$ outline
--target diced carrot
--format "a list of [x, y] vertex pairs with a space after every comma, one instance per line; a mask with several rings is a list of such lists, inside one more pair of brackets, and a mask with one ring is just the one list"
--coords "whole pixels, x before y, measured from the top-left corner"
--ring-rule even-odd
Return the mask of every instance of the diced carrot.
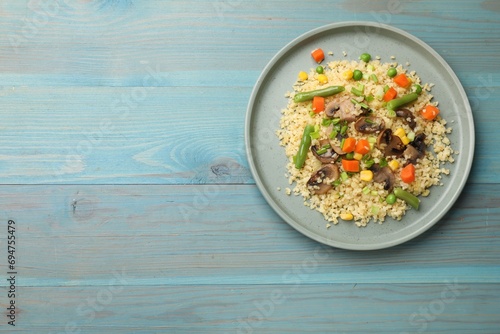
[[401, 180], [406, 183], [410, 183], [414, 181], [415, 179], [415, 169], [414, 165], [410, 163], [411, 164], [409, 164], [403, 168], [402, 168], [400, 176], [401, 176]]
[[311, 52], [311, 55], [313, 58], [317, 63], [321, 63], [324, 59], [325, 56], [323, 50], [321, 48], [317, 48]]
[[344, 139], [344, 142], [341, 149], [345, 152], [348, 153], [353, 152], [356, 146], [356, 139], [352, 137], [349, 137]]
[[435, 119], [439, 113], [440, 111], [438, 108], [432, 105], [427, 105], [422, 109], [421, 114], [423, 118], [430, 121]]
[[393, 81], [399, 86], [405, 88], [407, 88], [411, 83], [407, 76], [406, 77], [405, 73], [400, 73], [393, 78]]
[[383, 100], [387, 102], [394, 99], [397, 95], [397, 91], [392, 87], [390, 87], [386, 92], [383, 97]]
[[355, 153], [363, 154], [363, 155], [368, 153], [370, 150], [370, 144], [368, 140], [364, 139], [359, 139], [354, 150]]
[[312, 111], [317, 114], [318, 113], [325, 110], [325, 98], [320, 96], [314, 96], [313, 98], [312, 107]]
[[345, 172], [359, 172], [360, 168], [359, 169], [360, 164], [358, 160], [352, 160], [342, 159], [342, 166]]

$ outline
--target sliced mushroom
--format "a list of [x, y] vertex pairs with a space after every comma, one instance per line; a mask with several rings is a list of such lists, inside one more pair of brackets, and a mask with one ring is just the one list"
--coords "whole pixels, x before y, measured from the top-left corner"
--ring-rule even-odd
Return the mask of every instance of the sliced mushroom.
[[373, 113], [373, 110], [369, 108], [366, 108], [362, 106], [361, 108], [361, 112], [362, 111], [360, 115], [363, 116], [368, 116]]
[[373, 179], [374, 182], [384, 183], [384, 189], [390, 192], [394, 186], [395, 182], [395, 177], [392, 171], [388, 166], [382, 167], [381, 168], [379, 164], [374, 164], [371, 168], [374, 174]]
[[420, 156], [420, 154], [418, 150], [414, 147], [410, 145], [408, 145], [405, 150], [403, 154], [404, 158], [409, 162], [414, 163], [412, 164], [416, 163], [416, 161]]
[[411, 143], [410, 141], [410, 145], [414, 146], [419, 152], [421, 152], [425, 153], [426, 149], [425, 139], [426, 137], [424, 133], [420, 133], [416, 134], [414, 139]]
[[340, 148], [342, 147], [337, 146], [333, 145], [335, 146], [332, 146], [333, 150], [338, 154], [340, 155], [344, 155], [347, 153], [345, 152]]
[[390, 129], [385, 129], [378, 135], [377, 142], [377, 147], [381, 150], [382, 150], [384, 146], [388, 144], [391, 140], [392, 134], [392, 130]]
[[342, 120], [345, 120], [349, 122], [355, 121], [358, 111], [350, 100], [351, 99], [336, 99], [328, 103], [325, 107], [325, 113], [327, 117], [338, 117]]
[[413, 141], [409, 143], [409, 144], [404, 152], [404, 156], [408, 161], [412, 163], [416, 163], [417, 159], [421, 158], [425, 156], [426, 146], [424, 142], [425, 138], [425, 133], [421, 133], [416, 135]]
[[[332, 148], [328, 139], [324, 139], [320, 141], [319, 141], [318, 145], [311, 146], [311, 150], [314, 156], [322, 163], [334, 163], [340, 155]], [[321, 149], [329, 144], [330, 146], [324, 153], [320, 154], [317, 152]]]
[[327, 164], [323, 166], [311, 176], [307, 183], [307, 185], [314, 194], [319, 195], [327, 193], [333, 186], [332, 186], [331, 182], [324, 182], [327, 181], [332, 181], [332, 182], [338, 178], [340, 174], [339, 169], [336, 164]]
[[379, 131], [383, 130], [385, 126], [385, 122], [381, 119], [377, 117], [373, 116], [364, 116], [358, 118], [355, 123], [355, 127], [358, 132], [366, 134], [379, 132]]
[[380, 133], [377, 139], [377, 147], [384, 152], [384, 156], [393, 156], [400, 157], [404, 152], [405, 148], [404, 144], [398, 136], [393, 135], [391, 129], [386, 129]]
[[417, 126], [416, 125], [415, 119], [413, 114], [409, 109], [405, 108], [402, 108], [395, 111], [395, 112], [398, 117], [400, 117], [405, 120], [410, 128], [413, 129]]

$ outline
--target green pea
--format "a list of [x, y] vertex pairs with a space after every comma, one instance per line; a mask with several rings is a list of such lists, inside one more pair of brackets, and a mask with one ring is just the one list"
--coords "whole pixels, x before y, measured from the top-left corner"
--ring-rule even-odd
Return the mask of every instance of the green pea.
[[353, 79], [357, 81], [361, 80], [363, 77], [363, 73], [359, 70], [354, 70], [353, 75]]
[[417, 84], [413, 84], [411, 90], [411, 91], [416, 93], [419, 94], [422, 92], [422, 88], [421, 86]]
[[389, 194], [386, 198], [386, 202], [391, 205], [395, 203], [397, 198], [396, 197], [394, 193]]
[[323, 66], [320, 65], [316, 67], [316, 72], [319, 74], [323, 74], [324, 72], [324, 70]]
[[359, 58], [363, 61], [367, 63], [368, 62], [371, 60], [371, 55], [367, 53], [362, 53], [364, 54], [361, 54]]
[[392, 67], [388, 69], [387, 74], [390, 78], [392, 78], [396, 76], [397, 74], [397, 72], [396, 68]]

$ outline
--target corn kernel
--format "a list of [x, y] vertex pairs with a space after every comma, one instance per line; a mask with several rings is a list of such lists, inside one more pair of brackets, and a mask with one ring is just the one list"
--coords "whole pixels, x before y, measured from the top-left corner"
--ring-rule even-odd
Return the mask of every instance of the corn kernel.
[[300, 72], [299, 72], [298, 76], [299, 80], [304, 81], [306, 81], [308, 78], [308, 74], [306, 72], [302, 71]]
[[353, 158], [354, 159], [360, 161], [363, 157], [363, 155], [359, 153], [354, 153]]
[[340, 218], [347, 221], [353, 220], [354, 217], [353, 217], [352, 213], [342, 213], [341, 215], [340, 213]]
[[362, 170], [360, 173], [360, 179], [367, 182], [372, 181], [373, 177], [373, 172], [370, 170]]
[[324, 74], [319, 74], [317, 77], [318, 80], [320, 84], [324, 84], [328, 83], [328, 79], [326, 75]]
[[343, 73], [342, 75], [344, 79], [348, 80], [352, 79], [353, 75], [353, 71], [352, 70], [348, 70], [344, 72]]
[[399, 128], [394, 132], [394, 136], [395, 135], [401, 138], [406, 136], [405, 130], [403, 128]]
[[410, 139], [406, 136], [402, 136], [404, 137], [401, 137], [401, 140], [404, 145], [408, 145], [410, 143]]
[[388, 162], [388, 166], [390, 167], [392, 171], [396, 171], [399, 167], [399, 162], [396, 160], [390, 160], [392, 161]]

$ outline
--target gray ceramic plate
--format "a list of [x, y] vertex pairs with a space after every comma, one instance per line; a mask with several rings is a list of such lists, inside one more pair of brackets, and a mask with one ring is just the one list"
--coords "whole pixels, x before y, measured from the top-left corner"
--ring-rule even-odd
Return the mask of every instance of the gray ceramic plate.
[[[324, 26], [306, 33], [292, 41], [274, 56], [262, 72], [252, 92], [248, 106], [245, 129], [246, 149], [250, 167], [257, 185], [270, 206], [289, 224], [303, 234], [319, 242], [339, 248], [358, 250], [371, 250], [385, 248], [403, 243], [426, 231], [442, 218], [457, 199], [465, 184], [471, 167], [474, 148], [474, 128], [471, 108], [461, 83], [447, 63], [428, 45], [404, 31], [383, 24], [367, 22], [345, 22]], [[285, 195], [285, 188], [290, 187], [285, 176], [287, 158], [274, 132], [279, 128], [280, 111], [288, 105], [284, 93], [291, 90], [298, 72], [316, 67], [309, 52], [318, 47], [334, 52], [334, 56], [327, 56], [326, 60], [343, 59], [355, 59], [364, 52], [380, 56], [382, 62], [390, 62], [393, 55], [400, 64], [410, 63], [409, 69], [417, 71], [423, 82], [435, 83], [432, 93], [440, 104], [441, 114], [454, 129], [450, 137], [453, 148], [461, 153], [455, 156], [455, 163], [448, 165], [451, 174], [443, 179], [444, 186], [432, 187], [430, 196], [422, 199], [420, 211], [409, 210], [400, 222], [388, 218], [384, 224], [370, 223], [366, 228], [357, 228], [354, 223], [342, 222], [327, 229], [326, 222], [321, 214], [306, 207], [301, 196]], [[347, 52], [347, 57], [343, 57], [342, 51]]]

